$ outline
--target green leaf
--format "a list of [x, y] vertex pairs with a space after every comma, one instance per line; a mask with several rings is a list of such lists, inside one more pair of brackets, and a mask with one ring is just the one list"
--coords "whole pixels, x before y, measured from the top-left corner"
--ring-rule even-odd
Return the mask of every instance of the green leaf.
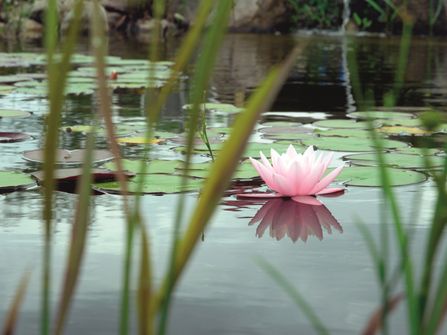
[[[138, 183], [142, 182], [142, 192], [150, 194], [151, 193], [178, 193], [184, 191], [199, 191], [204, 180], [189, 178], [187, 186], [183, 191], [181, 188], [181, 183], [182, 177], [177, 175], [157, 174], [148, 174], [144, 175], [139, 175], [127, 183], [129, 192], [133, 193], [138, 190]], [[121, 189], [118, 182], [110, 182], [106, 183], [98, 183], [94, 184], [94, 189], [110, 193], [121, 193]]]
[[[421, 156], [408, 154], [394, 153], [386, 153], [383, 155], [387, 166], [405, 169], [425, 169], [424, 158]], [[355, 165], [368, 166], [378, 166], [377, 157], [375, 154], [357, 154], [353, 155], [348, 155], [343, 158], [349, 160]], [[434, 156], [429, 158], [433, 167], [439, 167], [443, 166], [444, 162], [444, 157]]]
[[[380, 170], [376, 167], [345, 167], [335, 180], [343, 182], [346, 185], [351, 186], [380, 187], [381, 185]], [[397, 186], [408, 185], [422, 182], [428, 179], [425, 174], [415, 171], [391, 168], [388, 168], [387, 171], [391, 186]]]
[[315, 122], [312, 124], [316, 127], [327, 128], [338, 128], [357, 129], [367, 129], [368, 127], [366, 122], [361, 122], [354, 120], [337, 120], [333, 119], [335, 120], [323, 120]]
[[[205, 110], [224, 114], [235, 114], [240, 112], [244, 109], [235, 106], [231, 104], [221, 103], [205, 103], [200, 105], [200, 106], [205, 108]], [[188, 104], [183, 106], [184, 109], [189, 109], [193, 106]]]
[[[306, 139], [301, 141], [304, 145], [308, 146], [313, 145], [322, 150], [345, 151], [345, 152], [370, 151], [374, 151], [374, 145], [373, 141], [367, 138], [354, 138], [332, 137], [314, 137], [316, 138]], [[406, 143], [398, 141], [390, 140], [382, 140], [382, 146], [387, 149], [403, 148], [408, 146]]]
[[[176, 172], [176, 168], [180, 161], [176, 160], [154, 160], [149, 162], [145, 162], [146, 166], [147, 173], [167, 173], [167, 174]], [[122, 159], [123, 170], [138, 174], [140, 171], [142, 160], [134, 160]], [[104, 164], [104, 168], [108, 169], [112, 171], [117, 171], [116, 164], [113, 162], [109, 162]]]
[[20, 172], [6, 171], [0, 171], [0, 193], [11, 192], [18, 190], [22, 190], [27, 188], [36, 184], [34, 180], [28, 175]]
[[25, 118], [30, 116], [32, 114], [26, 111], [16, 110], [0, 109], [0, 118]]
[[413, 114], [400, 112], [382, 111], [372, 111], [368, 112], [353, 112], [348, 115], [355, 118], [363, 119], [367, 119], [368, 117], [372, 119], [410, 119], [414, 117], [415, 115]]

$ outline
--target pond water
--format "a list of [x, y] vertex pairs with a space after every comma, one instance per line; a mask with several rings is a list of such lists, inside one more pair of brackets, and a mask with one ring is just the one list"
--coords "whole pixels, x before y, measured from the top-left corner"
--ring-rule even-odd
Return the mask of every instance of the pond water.
[[[279, 199], [260, 202], [237, 201], [234, 195], [224, 198], [206, 232], [176, 291], [170, 321], [169, 334], [314, 334], [311, 325], [292, 301], [259, 266], [256, 260], [260, 257], [276, 266], [304, 296], [333, 334], [358, 334], [380, 301], [375, 271], [364, 240], [356, 224], [363, 221], [378, 240], [381, 222], [387, 219], [386, 229], [394, 243], [393, 227], [383, 203], [380, 188], [348, 186], [343, 197], [322, 198], [323, 206], [310, 206]], [[368, 37], [348, 39], [344, 37], [228, 35], [220, 54], [209, 94], [211, 100], [237, 104], [255, 89], [272, 65], [280, 61], [295, 45], [303, 50], [272, 108], [262, 120], [292, 120], [309, 123], [324, 119], [347, 119], [346, 115], [356, 110], [347, 64], [347, 49], [356, 46], [359, 74], [364, 90], [370, 92], [371, 103], [381, 106], [383, 94], [391, 88], [398, 59], [399, 39]], [[81, 278], [67, 327], [66, 334], [117, 334], [124, 241], [124, 225], [120, 195], [94, 196], [87, 251]], [[41, 220], [42, 194], [36, 189], [8, 194], [0, 199], [0, 208], [3, 218], [0, 223], [0, 323], [4, 316], [21, 276], [26, 269], [32, 268], [32, 278], [21, 313], [18, 334], [35, 334], [39, 333], [40, 276], [43, 228]], [[412, 44], [405, 84], [398, 98], [399, 111], [410, 113], [417, 112], [426, 105], [446, 110], [447, 101], [447, 44], [440, 40], [416, 39]], [[42, 147], [43, 117], [48, 107], [45, 99], [15, 93], [0, 96], [0, 109], [11, 108], [33, 112], [32, 117], [24, 119], [0, 119], [0, 129], [28, 132], [34, 139], [18, 143], [1, 144], [0, 169], [35, 171], [37, 166], [24, 161], [18, 153]], [[160, 196], [147, 195], [142, 198], [143, 214], [149, 229], [156, 280], [160, 280], [167, 263], [173, 227], [174, 205], [178, 200], [178, 194]], [[395, 188], [407, 228], [413, 230], [412, 249], [416, 262], [422, 258], [435, 193], [430, 181]], [[61, 284], [76, 195], [57, 192], [55, 211], [52, 297], [55, 303]], [[113, 95], [114, 122], [129, 123], [142, 121], [145, 101], [141, 95], [126, 92]], [[69, 95], [64, 108], [62, 125], [89, 124], [97, 101], [90, 95]], [[159, 130], [181, 133], [185, 115], [181, 108], [186, 102], [187, 90], [182, 88], [170, 98], [167, 108], [163, 112]], [[111, 43], [111, 54], [124, 57], [144, 57], [145, 45], [114, 39]], [[75, 149], [84, 147], [85, 135], [61, 133], [61, 148]], [[391, 323], [397, 334], [406, 333], [405, 311], [402, 306], [393, 315]], [[209, 113], [208, 126], [223, 127], [231, 124], [232, 116]], [[38, 46], [2, 45], [0, 51], [40, 51]], [[167, 148], [154, 153], [159, 158], [174, 158], [180, 155]], [[188, 193], [186, 209], [190, 213], [197, 198], [197, 193]], [[124, 156], [133, 157], [141, 154], [136, 148], [124, 148]], [[176, 43], [166, 46], [165, 57], [171, 59]], [[397, 264], [398, 258], [394, 248], [389, 255], [390, 264]], [[0, 68], [2, 75], [18, 70]], [[257, 214], [265, 219], [255, 222], [251, 219]], [[105, 148], [105, 143], [98, 139], [98, 147]]]

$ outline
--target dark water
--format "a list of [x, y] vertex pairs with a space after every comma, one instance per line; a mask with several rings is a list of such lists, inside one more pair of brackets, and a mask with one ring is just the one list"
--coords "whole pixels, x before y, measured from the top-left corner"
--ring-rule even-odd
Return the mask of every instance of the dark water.
[[[378, 240], [380, 224], [386, 218], [390, 240], [394, 243], [393, 227], [384, 207], [379, 189], [350, 187], [343, 197], [323, 199], [325, 207], [318, 209], [276, 200], [263, 206], [272, 213], [300, 213], [296, 220], [276, 219], [248, 224], [264, 204], [236, 202], [234, 197], [224, 198], [177, 289], [171, 315], [170, 334], [313, 334], [312, 327], [292, 301], [259, 266], [256, 260], [260, 257], [276, 266], [304, 296], [333, 334], [358, 334], [380, 301], [374, 267], [356, 223], [364, 222]], [[303, 51], [267, 118], [279, 119], [289, 116], [310, 122], [318, 119], [343, 116], [356, 108], [346, 64], [347, 51], [355, 45], [361, 81], [365, 91], [370, 91], [375, 103], [381, 105], [383, 93], [391, 88], [398, 59], [398, 39], [362, 38], [351, 40], [341, 37], [281, 37], [246, 35], [230, 35], [224, 42], [210, 90], [210, 99], [234, 103], [249, 95], [262, 80], [271, 66], [281, 60], [296, 45]], [[117, 334], [123, 254], [124, 228], [120, 196], [106, 195], [93, 198], [93, 211], [86, 257], [76, 297], [67, 327], [67, 334]], [[10, 194], [0, 199], [0, 208], [3, 218], [0, 223], [0, 323], [3, 319], [22, 273], [30, 267], [33, 273], [19, 322], [18, 334], [37, 334], [39, 330], [40, 276], [43, 228], [40, 216], [43, 196], [37, 190]], [[414, 40], [410, 54], [405, 84], [397, 102], [405, 110], [429, 106], [446, 110], [447, 44], [439, 40]], [[18, 144], [1, 144], [1, 169], [36, 169], [21, 159], [16, 152], [41, 147], [42, 121], [48, 105], [44, 99], [16, 97], [0, 97], [0, 108], [18, 108], [33, 111], [35, 117], [25, 120], [0, 120], [2, 129], [13, 128], [31, 133], [36, 139]], [[177, 195], [143, 197], [143, 214], [149, 229], [157, 283], [160, 279], [167, 264], [173, 224], [173, 205], [179, 199]], [[395, 188], [407, 228], [414, 231], [412, 244], [417, 270], [422, 256], [435, 192], [430, 182], [416, 185]], [[56, 196], [52, 287], [54, 302], [60, 289], [76, 196], [59, 192]], [[142, 120], [144, 100], [137, 95], [117, 95], [113, 97], [115, 122], [127, 122]], [[63, 124], [87, 123], [95, 106], [95, 97], [70, 97], [66, 103]], [[180, 107], [186, 102], [184, 90], [171, 97], [160, 127], [167, 130], [181, 131], [183, 118]], [[113, 40], [111, 53], [131, 57], [144, 56], [145, 46]], [[404, 305], [393, 314], [391, 323], [397, 335], [406, 333]], [[64, 147], [71, 149], [84, 146], [84, 139], [60, 135]], [[230, 118], [210, 116], [209, 125], [224, 126], [230, 124]], [[198, 194], [187, 195], [188, 213], [192, 211]], [[389, 263], [396, 265], [398, 260], [396, 250], [391, 249]], [[165, 51], [168, 59], [172, 54], [175, 46], [168, 46]], [[22, 46], [24, 50], [39, 50], [32, 46]]]

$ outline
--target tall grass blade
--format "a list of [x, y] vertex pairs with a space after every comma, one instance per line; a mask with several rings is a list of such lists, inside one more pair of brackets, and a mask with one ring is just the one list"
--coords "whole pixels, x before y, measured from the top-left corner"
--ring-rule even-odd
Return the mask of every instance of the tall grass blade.
[[43, 256], [42, 287], [41, 328], [41, 335], [49, 334], [50, 316], [50, 290], [52, 247], [51, 246], [51, 228], [53, 204], [53, 192], [55, 185], [54, 178], [54, 174], [56, 155], [56, 150], [58, 146], [58, 134], [62, 108], [64, 97], [64, 89], [71, 59], [79, 29], [79, 23], [83, 5], [83, 0], [77, 0], [74, 6], [74, 16], [66, 39], [63, 45], [63, 50], [61, 59], [56, 64], [54, 57], [56, 51], [58, 32], [57, 0], [49, 0], [45, 16], [45, 43], [47, 51], [48, 97], [49, 97], [49, 114], [46, 121], [46, 133], [44, 147], [44, 162], [43, 167], [46, 184], [44, 190], [44, 197], [43, 216], [45, 227], [45, 240]]
[[[299, 53], [299, 49], [294, 49], [282, 65], [272, 69], [262, 84], [249, 99], [245, 111], [241, 113], [235, 121], [232, 132], [229, 138], [225, 143], [220, 153], [215, 162], [212, 166], [207, 180], [201, 191], [201, 195], [190, 219], [185, 233], [179, 242], [175, 265], [174, 280], [174, 284], [179, 278], [184, 268], [191, 256], [205, 228], [211, 217], [239, 162], [240, 157], [243, 152], [257, 119], [261, 113], [268, 110], [287, 76]], [[170, 278], [165, 278], [162, 285], [158, 298], [154, 300], [153, 309], [157, 310], [160, 303], [165, 299], [167, 292]]]
[[29, 281], [32, 272], [27, 271], [22, 277], [8, 312], [5, 318], [5, 322], [1, 334], [4, 335], [14, 335], [16, 328], [16, 322], [18, 318], [19, 314], [20, 307], [23, 301]]
[[95, 134], [94, 130], [88, 134], [86, 149], [83, 163], [81, 180], [78, 186], [78, 201], [74, 219], [69, 247], [69, 251], [66, 263], [65, 277], [55, 323], [54, 335], [59, 335], [63, 334], [66, 320], [67, 320], [69, 308], [76, 288], [80, 273], [87, 239], [88, 227], [90, 216], [91, 182], [92, 183], [91, 169], [93, 162], [92, 154], [95, 143]]
[[140, 272], [138, 286], [138, 311], [139, 333], [141, 335], [153, 335], [153, 314], [150, 313], [150, 302], [152, 291], [151, 282], [152, 274], [150, 262], [149, 243], [146, 230], [145, 225], [141, 225], [141, 245], [140, 268]]
[[285, 277], [273, 266], [269, 263], [263, 259], [259, 259], [258, 263], [261, 267], [276, 283], [279, 286], [285, 291], [300, 309], [309, 320], [317, 333], [321, 335], [329, 335], [329, 332], [324, 325], [322, 321], [314, 311], [310, 305]]
[[[232, 0], [220, 0], [216, 6], [213, 22], [206, 35], [201, 52], [196, 63], [194, 75], [192, 81], [191, 95], [190, 102], [192, 106], [188, 116], [188, 126], [186, 150], [186, 159], [184, 165], [185, 171], [188, 171], [193, 148], [195, 135], [198, 129], [198, 123], [201, 115], [201, 111], [200, 107], [204, 97], [204, 93], [207, 89], [218, 51], [226, 31], [230, 13], [232, 6]], [[175, 281], [175, 261], [177, 254], [177, 250], [178, 235], [183, 217], [185, 196], [181, 193], [176, 212], [173, 234], [173, 244], [171, 252], [170, 262], [166, 294], [161, 309], [159, 332], [160, 335], [165, 334], [167, 325], [167, 321], [172, 292]], [[181, 189], [185, 189], [187, 185], [187, 178], [183, 177], [181, 184]]]
[[383, 325], [384, 317], [395, 309], [402, 300], [404, 298], [404, 294], [397, 294], [387, 301], [386, 305], [380, 308], [374, 312], [361, 334], [364, 335], [373, 335], [379, 332]]

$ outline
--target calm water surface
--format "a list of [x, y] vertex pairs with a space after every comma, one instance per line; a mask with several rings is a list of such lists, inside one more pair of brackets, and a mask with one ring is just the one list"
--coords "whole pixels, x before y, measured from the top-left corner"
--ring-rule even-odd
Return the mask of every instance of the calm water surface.
[[[356, 226], [356, 222], [365, 222], [375, 236], [379, 237], [379, 225], [387, 216], [379, 189], [350, 187], [343, 197], [323, 199], [325, 207], [299, 205], [283, 200], [255, 203], [242, 203], [231, 196], [224, 198], [178, 287], [172, 309], [170, 334], [314, 334], [311, 326], [291, 300], [255, 262], [260, 257], [276, 266], [299, 290], [334, 334], [358, 334], [368, 317], [380, 302], [375, 272], [364, 241]], [[360, 77], [365, 90], [369, 90], [374, 104], [381, 105], [383, 95], [391, 86], [398, 57], [398, 39], [365, 38], [350, 40], [340, 37], [280, 37], [245, 35], [229, 35], [224, 42], [210, 90], [210, 99], [235, 103], [248, 96], [264, 77], [271, 65], [278, 62], [296, 45], [303, 50], [271, 111], [264, 118], [275, 119], [294, 118], [302, 122], [335, 117], [339, 118], [356, 109], [346, 65], [348, 48], [357, 47]], [[123, 253], [124, 227], [120, 197], [114, 194], [94, 197], [87, 253], [77, 294], [67, 329], [67, 334], [117, 334]], [[38, 190], [12, 193], [0, 199], [0, 208], [3, 218], [0, 222], [0, 320], [1, 323], [20, 277], [26, 269], [32, 268], [33, 275], [20, 318], [18, 334], [35, 334], [39, 333], [40, 277], [43, 226], [40, 217], [43, 196]], [[406, 82], [397, 102], [404, 111], [430, 105], [444, 111], [447, 106], [447, 44], [438, 40], [414, 40], [406, 74]], [[43, 119], [47, 109], [47, 101], [38, 98], [15, 96], [0, 97], [0, 108], [17, 108], [32, 111], [35, 117], [23, 120], [1, 120], [1, 129], [14, 129], [34, 134], [34, 139], [26, 142], [1, 145], [0, 169], [36, 170], [36, 166], [24, 162], [17, 153], [26, 150], [38, 148], [42, 145]], [[160, 280], [167, 263], [173, 223], [173, 205], [179, 200], [177, 195], [143, 196], [143, 212], [150, 232], [156, 280]], [[407, 227], [415, 232], [412, 242], [415, 259], [419, 260], [422, 254], [435, 193], [429, 181], [422, 184], [396, 188]], [[77, 196], [61, 192], [56, 194], [53, 270], [53, 299], [58, 295]], [[144, 99], [138, 95], [115, 94], [113, 98], [115, 122], [130, 122], [143, 120]], [[68, 97], [64, 110], [63, 125], [88, 123], [96, 104], [95, 97]], [[181, 132], [183, 123], [181, 107], [186, 101], [186, 90], [182, 90], [172, 96], [162, 118], [160, 129]], [[125, 41], [111, 41], [111, 53], [125, 57], [144, 57], [145, 46]], [[405, 334], [405, 311], [403, 307], [393, 314], [392, 323], [398, 334]], [[83, 147], [85, 138], [60, 135], [64, 148], [73, 149]], [[209, 125], [228, 126], [232, 119], [220, 116], [210, 116]], [[188, 211], [192, 211], [197, 194], [187, 195]], [[390, 252], [390, 263], [397, 264], [396, 251]], [[171, 57], [175, 47], [167, 45], [166, 58]], [[17, 50], [17, 46], [2, 45], [3, 50]], [[34, 46], [23, 46], [21, 50], [40, 50]], [[172, 152], [160, 152], [159, 157], [173, 156]], [[139, 153], [125, 151], [130, 157]], [[393, 231], [389, 218], [388, 232]]]

